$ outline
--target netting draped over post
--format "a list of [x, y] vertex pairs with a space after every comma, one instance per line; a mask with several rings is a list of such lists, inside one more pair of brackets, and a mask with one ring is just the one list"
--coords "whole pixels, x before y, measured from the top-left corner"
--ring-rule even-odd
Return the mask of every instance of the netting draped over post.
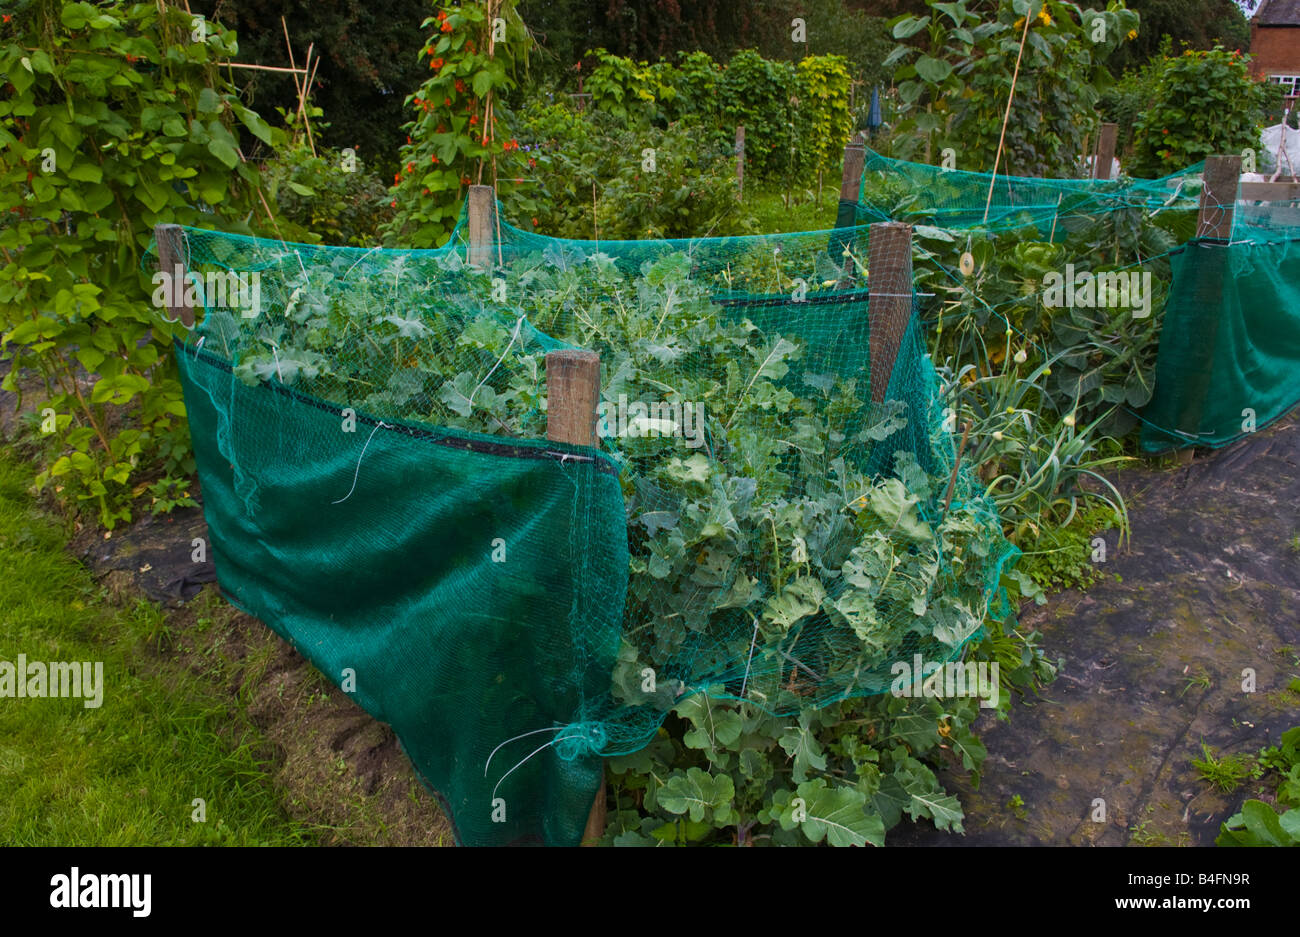
[[[1155, 452], [1187, 446], [1222, 446], [1272, 421], [1300, 401], [1300, 208], [1296, 201], [1252, 199], [1248, 186], [1202, 209], [1206, 163], [1154, 180], [1054, 180], [973, 173], [896, 160], [867, 152], [857, 213], [859, 224], [888, 219], [913, 222], [940, 275], [922, 283], [936, 292], [928, 320], [937, 327], [949, 321], [990, 334], [1003, 329], [1022, 344], [1029, 337], [1053, 363], [1047, 389], [1067, 410], [1072, 401], [1088, 419], [1109, 410], [1105, 430], [1119, 436], [1140, 423], [1142, 449]], [[1236, 190], [1236, 169], [1224, 184], [1229, 194]], [[1199, 238], [1198, 224], [1221, 236]], [[958, 256], [966, 251], [969, 270], [959, 270]]]
[[[577, 842], [600, 779], [600, 758], [641, 749], [673, 710], [707, 694], [782, 714], [892, 688], [898, 661], [952, 661], [981, 630], [1012, 548], [974, 480], [961, 469], [950, 507], [943, 505], [955, 458], [908, 285], [882, 290], [883, 272], [911, 257], [906, 236], [894, 256], [872, 256], [868, 229], [662, 242], [576, 242], [530, 235], [503, 223], [487, 269], [469, 265], [464, 223], [443, 250], [330, 249], [184, 229], [185, 253], [202, 322], [177, 348], [219, 580], [230, 600], [272, 626], [337, 683], [354, 673], [356, 701], [394, 728], [419, 771], [442, 798], [464, 843]], [[546, 353], [575, 347], [600, 354], [600, 446], [575, 446], [547, 441]], [[872, 290], [891, 336], [873, 357]]]

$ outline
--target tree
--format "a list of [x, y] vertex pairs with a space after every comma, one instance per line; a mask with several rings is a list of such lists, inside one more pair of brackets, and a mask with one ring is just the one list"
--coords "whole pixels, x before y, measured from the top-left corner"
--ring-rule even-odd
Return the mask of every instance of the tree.
[[[400, 128], [407, 118], [401, 102], [427, 77], [428, 65], [418, 54], [423, 34], [419, 24], [435, 9], [429, 0], [191, 0], [190, 9], [237, 31], [240, 62], [274, 66], [289, 66], [282, 16], [286, 24], [299, 68], [310, 44], [315, 43], [314, 56], [321, 57], [312, 101], [322, 108], [329, 126], [323, 135], [325, 145], [355, 148], [374, 168], [389, 174], [398, 166], [398, 149], [405, 137]], [[272, 115], [276, 108], [295, 110], [298, 102], [293, 79], [288, 73], [241, 72], [249, 102], [263, 114]]]

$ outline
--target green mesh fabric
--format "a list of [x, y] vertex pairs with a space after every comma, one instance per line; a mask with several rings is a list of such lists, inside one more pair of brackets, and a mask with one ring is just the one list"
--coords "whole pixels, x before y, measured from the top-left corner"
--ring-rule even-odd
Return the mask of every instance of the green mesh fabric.
[[[1150, 453], [1193, 445], [1221, 447], [1270, 422], [1300, 402], [1300, 280], [1296, 249], [1300, 241], [1300, 204], [1236, 201], [1229, 242], [1195, 238], [1204, 163], [1157, 180], [1050, 180], [966, 172], [891, 159], [868, 150], [856, 211], [842, 205], [842, 217], [862, 223], [892, 219], [916, 224], [924, 251], [943, 274], [929, 284], [939, 295], [930, 308], [929, 323], [939, 328], [948, 320], [1028, 335], [1051, 334], [1058, 348], [1075, 343], [1054, 365], [1048, 388], [1058, 401], [1083, 401], [1103, 390], [1093, 409], [1117, 408], [1106, 429], [1118, 435], [1141, 423], [1141, 447]], [[1149, 332], [1116, 300], [1114, 286], [1098, 287], [1095, 302], [1053, 309], [1045, 277], [1051, 272], [1101, 277], [1150, 275]], [[987, 266], [1014, 253], [1017, 262], [997, 269], [1004, 283], [992, 285], [982, 278]], [[970, 250], [979, 269], [972, 280], [959, 269], [958, 254]]]
[[1300, 227], [1294, 228], [1293, 239], [1267, 240], [1269, 229], [1240, 223], [1234, 220], [1234, 240], [1227, 244], [1207, 239], [1194, 239], [1173, 257], [1174, 281], [1166, 306], [1164, 327], [1172, 338], [1161, 342], [1156, 374], [1156, 395], [1146, 409], [1141, 444], [1149, 453], [1193, 446], [1222, 447], [1278, 418], [1300, 401]]
[[859, 223], [893, 219], [957, 230], [977, 228], [988, 231], [1005, 231], [1032, 226], [1058, 240], [1068, 231], [1066, 220], [1135, 208], [1196, 209], [1201, 187], [1202, 162], [1173, 175], [1154, 180], [1076, 180], [1046, 179], [944, 169], [934, 166], [892, 159], [868, 150], [858, 211]]
[[[392, 725], [417, 769], [444, 802], [463, 843], [577, 843], [601, 777], [600, 759], [646, 746], [672, 709], [703, 693], [785, 715], [850, 696], [889, 692], [898, 661], [953, 661], [980, 632], [987, 613], [1005, 614], [998, 578], [1014, 551], [975, 481], [955, 463], [910, 290], [876, 300], [902, 308], [902, 317], [876, 321], [876, 345], [898, 348], [889, 373], [873, 373], [869, 267], [902, 259], [868, 256], [867, 228], [743, 238], [648, 242], [568, 242], [525, 233], [501, 222], [489, 258], [470, 258], [463, 221], [445, 249], [418, 251], [313, 247], [185, 228], [187, 269], [206, 279], [195, 297], [201, 323], [177, 347], [219, 582], [233, 602], [268, 623], [377, 718]], [[575, 347], [600, 353], [601, 436], [595, 448], [549, 442], [546, 353]], [[219, 275], [258, 276], [257, 289], [218, 297]]]

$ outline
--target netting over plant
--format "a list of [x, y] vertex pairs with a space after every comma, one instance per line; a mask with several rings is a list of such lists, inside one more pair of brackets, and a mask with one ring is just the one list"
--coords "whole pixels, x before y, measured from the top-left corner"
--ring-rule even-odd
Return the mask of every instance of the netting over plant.
[[[445, 249], [420, 251], [320, 248], [185, 229], [186, 259], [203, 319], [178, 350], [218, 576], [226, 595], [282, 634], [377, 717], [392, 724], [419, 770], [444, 799], [464, 842], [577, 842], [600, 778], [600, 759], [647, 745], [672, 708], [698, 694], [743, 701], [778, 715], [896, 686], [901, 663], [953, 661], [980, 631], [1012, 548], [975, 482], [959, 468], [908, 287], [869, 295], [870, 267], [896, 267], [905, 257], [870, 256], [867, 228], [758, 237], [651, 242], [570, 242], [528, 234], [500, 222], [489, 256], [471, 256], [463, 223]], [[597, 351], [601, 360], [598, 446], [548, 440], [547, 352], [568, 349]]]
[[[1208, 211], [1203, 223], [1214, 228], [1231, 211], [1230, 236], [1197, 238], [1204, 163], [1162, 179], [1105, 181], [1039, 179], [966, 172], [895, 160], [868, 151], [856, 215], [860, 223], [891, 219], [914, 223], [924, 261], [918, 272], [918, 289], [929, 297], [921, 317], [932, 329], [938, 358], [976, 364], [982, 374], [1005, 363], [1011, 343], [1035, 353], [1025, 370], [1035, 372], [1060, 414], [1119, 436], [1141, 423], [1143, 448], [1152, 451], [1195, 445], [1222, 446], [1264, 425], [1300, 401], [1300, 345], [1293, 341], [1300, 309], [1297, 269], [1300, 211], [1293, 203], [1240, 200]], [[1006, 332], [1008, 350], [984, 350], [986, 338]]]

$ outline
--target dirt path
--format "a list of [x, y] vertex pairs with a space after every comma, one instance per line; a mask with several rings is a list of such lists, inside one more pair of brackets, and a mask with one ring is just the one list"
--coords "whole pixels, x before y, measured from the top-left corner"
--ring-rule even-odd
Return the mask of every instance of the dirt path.
[[[1287, 688], [1300, 672], [1300, 417], [1295, 412], [1272, 427], [1181, 469], [1128, 471], [1119, 481], [1130, 506], [1133, 543], [1117, 553], [1115, 532], [1107, 533], [1106, 577], [1084, 593], [1069, 589], [1022, 616], [1023, 625], [1041, 630], [1046, 655], [1066, 658], [1061, 676], [1040, 698], [1016, 704], [1007, 723], [988, 717], [979, 727], [990, 754], [979, 791], [958, 777], [949, 777], [967, 810], [966, 837], [954, 837], [923, 827], [900, 831], [897, 842], [920, 845], [1055, 844], [1212, 844], [1221, 824], [1256, 787], [1249, 785], [1225, 797], [1197, 777], [1191, 761], [1202, 756], [1202, 740], [1220, 753], [1254, 753], [1300, 721], [1300, 692]], [[1255, 672], [1256, 691], [1243, 693], [1243, 670]], [[1105, 821], [1093, 820], [1096, 798], [1105, 801]]]

